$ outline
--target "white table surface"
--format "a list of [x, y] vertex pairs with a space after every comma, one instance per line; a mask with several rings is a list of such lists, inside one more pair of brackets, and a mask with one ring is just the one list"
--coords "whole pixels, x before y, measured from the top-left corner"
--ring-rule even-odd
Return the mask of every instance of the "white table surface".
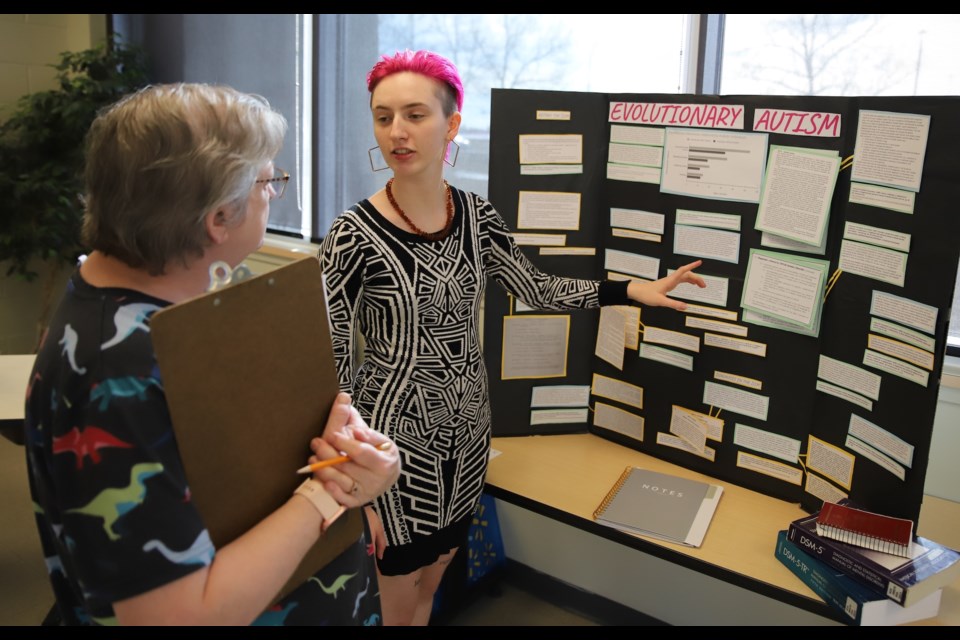
[[25, 395], [29, 377], [35, 358], [34, 354], [26, 355], [0, 355], [0, 420], [22, 420], [24, 416]]

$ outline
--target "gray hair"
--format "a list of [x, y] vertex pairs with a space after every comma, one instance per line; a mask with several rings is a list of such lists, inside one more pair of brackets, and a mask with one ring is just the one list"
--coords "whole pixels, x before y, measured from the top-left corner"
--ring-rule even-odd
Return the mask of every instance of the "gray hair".
[[87, 135], [86, 158], [86, 207], [83, 226], [83, 241], [91, 248], [117, 258], [132, 267], [145, 269], [153, 275], [161, 275], [170, 261], [202, 256], [209, 242], [204, 223], [206, 213], [221, 208], [236, 210], [234, 223], [246, 216], [246, 201], [260, 169], [280, 151], [287, 128], [286, 120], [260, 96], [243, 93], [229, 87], [200, 84], [180, 83], [149, 86], [126, 97], [99, 113]]

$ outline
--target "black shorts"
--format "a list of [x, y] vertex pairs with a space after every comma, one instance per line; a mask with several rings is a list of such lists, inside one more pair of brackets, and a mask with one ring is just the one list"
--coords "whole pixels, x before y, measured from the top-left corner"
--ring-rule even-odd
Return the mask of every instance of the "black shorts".
[[452, 524], [429, 535], [414, 535], [412, 542], [398, 546], [386, 546], [382, 558], [377, 560], [378, 567], [381, 574], [387, 576], [405, 575], [434, 563], [442, 555], [447, 553], [453, 548], [466, 546], [468, 539], [469, 529], [473, 519], [473, 513]]

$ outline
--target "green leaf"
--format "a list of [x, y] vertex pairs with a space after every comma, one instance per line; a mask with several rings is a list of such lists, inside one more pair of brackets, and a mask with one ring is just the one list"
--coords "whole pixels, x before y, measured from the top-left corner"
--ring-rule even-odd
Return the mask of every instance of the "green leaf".
[[83, 192], [83, 144], [87, 130], [100, 109], [147, 84], [146, 59], [143, 51], [115, 40], [83, 51], [60, 53], [59, 63], [48, 65], [56, 70], [56, 89], [22, 96], [15, 105], [2, 113], [6, 118], [0, 125], [0, 262], [9, 261], [8, 275], [17, 274], [29, 280], [36, 276], [27, 266], [34, 257], [72, 264], [85, 249], [80, 240], [83, 208], [76, 200], [76, 194]]

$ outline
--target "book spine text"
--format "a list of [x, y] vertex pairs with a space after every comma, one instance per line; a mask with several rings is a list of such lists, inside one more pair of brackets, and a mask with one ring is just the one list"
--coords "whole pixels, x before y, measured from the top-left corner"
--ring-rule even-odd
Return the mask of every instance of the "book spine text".
[[905, 602], [906, 590], [895, 581], [883, 575], [854, 556], [835, 546], [828, 538], [823, 538], [792, 523], [790, 523], [788, 538], [806, 553], [847, 574], [901, 605]]
[[811, 561], [800, 548], [788, 540], [785, 535], [779, 535], [776, 551], [778, 560], [787, 567], [822, 599], [834, 609], [842, 614], [845, 620], [857, 625], [861, 624], [862, 604], [850, 596], [842, 586], [836, 582], [835, 576], [815, 566], [816, 560]]

